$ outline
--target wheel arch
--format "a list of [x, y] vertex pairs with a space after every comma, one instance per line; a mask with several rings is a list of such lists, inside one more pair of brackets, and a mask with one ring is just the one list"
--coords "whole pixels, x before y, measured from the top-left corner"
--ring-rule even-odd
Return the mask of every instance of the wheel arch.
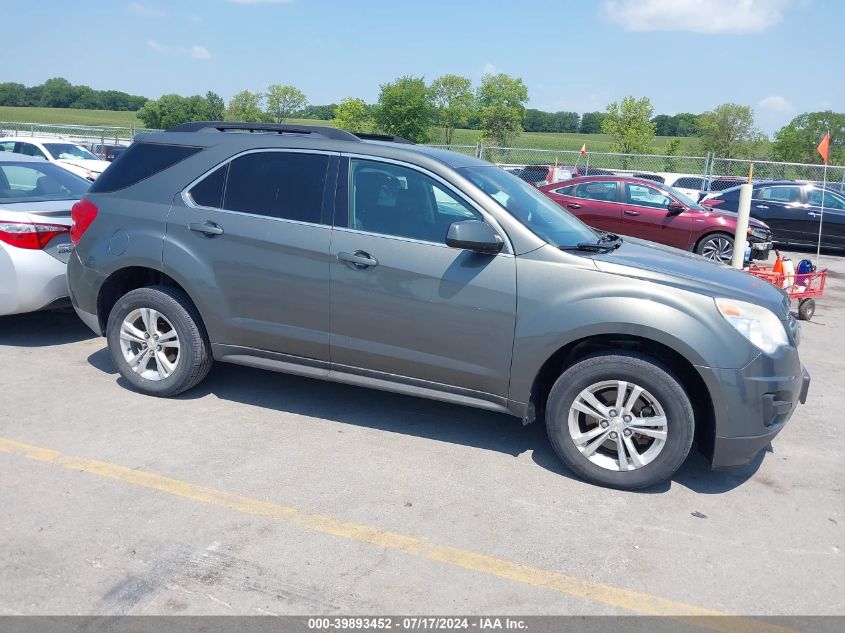
[[626, 334], [592, 334], [567, 343], [550, 355], [542, 365], [534, 378], [530, 393], [526, 422], [544, 420], [546, 403], [553, 384], [564, 371], [587, 356], [604, 351], [633, 351], [654, 359], [667, 368], [678, 380], [686, 392], [692, 404], [696, 422], [696, 441], [700, 449], [707, 455], [711, 455], [715, 433], [715, 411], [709, 390], [692, 362], [668, 345], [648, 337]]
[[177, 288], [187, 296], [199, 313], [199, 308], [191, 295], [181, 283], [160, 270], [145, 266], [128, 266], [113, 271], [104, 281], [99, 290], [97, 298], [97, 316], [101, 334], [105, 335], [106, 325], [112, 309], [119, 299], [128, 292], [140, 288], [161, 285]]

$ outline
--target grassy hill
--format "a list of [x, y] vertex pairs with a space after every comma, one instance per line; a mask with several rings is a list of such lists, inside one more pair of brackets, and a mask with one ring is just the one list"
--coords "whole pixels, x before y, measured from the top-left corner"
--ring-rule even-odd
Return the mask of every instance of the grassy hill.
[[[0, 106], [0, 121], [41, 123], [48, 124], [67, 124], [126, 127], [131, 126], [143, 127], [142, 122], [138, 120], [134, 112], [73, 109]], [[525, 132], [515, 139], [511, 145], [518, 148], [577, 150], [585, 143], [589, 152], [610, 152], [611, 138], [603, 134], [544, 133]], [[453, 144], [474, 145], [481, 137], [480, 130], [456, 130]], [[690, 137], [682, 137], [680, 155], [697, 155], [698, 138]], [[671, 139], [667, 137], [655, 137], [654, 148], [656, 153], [662, 153]], [[293, 119], [291, 123], [319, 125], [332, 125], [331, 121], [303, 119]], [[442, 129], [433, 129], [431, 143], [444, 143], [444, 136]]]

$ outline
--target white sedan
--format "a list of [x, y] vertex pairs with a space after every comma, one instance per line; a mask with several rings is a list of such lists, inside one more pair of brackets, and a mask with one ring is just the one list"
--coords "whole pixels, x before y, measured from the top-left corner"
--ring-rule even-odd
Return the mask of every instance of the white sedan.
[[[0, 137], [0, 151], [10, 152], [44, 159], [92, 182], [111, 164], [107, 161], [102, 160], [81, 146], [60, 138], [34, 137]], [[0, 158], [5, 156], [0, 153]]]
[[70, 237], [72, 205], [85, 193], [90, 185], [88, 181], [43, 160], [26, 156], [0, 153], [0, 315], [14, 314], [34, 311], [59, 305], [67, 299], [66, 267], [72, 248]]

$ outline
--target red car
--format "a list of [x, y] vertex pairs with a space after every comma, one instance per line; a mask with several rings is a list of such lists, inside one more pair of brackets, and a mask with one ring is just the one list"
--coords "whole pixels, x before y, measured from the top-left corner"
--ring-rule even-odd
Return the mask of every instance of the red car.
[[[736, 215], [703, 207], [671, 187], [657, 182], [630, 177], [610, 176], [587, 176], [539, 187], [540, 191], [587, 224], [597, 229], [652, 241], [697, 253], [713, 260], [730, 263], [733, 252], [733, 244], [736, 227]], [[751, 218], [748, 239], [751, 244], [751, 259], [767, 259], [772, 246], [771, 232], [766, 224]]]

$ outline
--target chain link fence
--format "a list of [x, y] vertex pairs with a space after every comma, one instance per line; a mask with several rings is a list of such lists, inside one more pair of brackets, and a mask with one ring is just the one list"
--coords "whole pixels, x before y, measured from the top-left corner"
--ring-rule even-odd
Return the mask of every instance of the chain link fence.
[[[557, 174], [600, 175], [616, 174], [636, 176], [670, 184], [676, 183], [681, 179], [687, 181], [683, 186], [687, 188], [700, 188], [701, 192], [720, 191], [747, 181], [752, 161], [754, 166], [753, 180], [798, 180], [819, 183], [823, 181], [824, 165], [718, 158], [711, 156], [685, 156], [599, 152], [589, 152], [583, 157], [578, 150], [556, 150], [496, 147], [479, 144], [473, 145], [429, 145], [435, 147], [481, 158], [511, 171], [525, 170], [530, 172], [534, 166], [558, 167]], [[827, 186], [845, 191], [845, 166], [827, 166]]]
[[133, 126], [120, 127], [108, 126], [90, 126], [63, 124], [42, 124], [0, 121], [0, 136], [62, 137], [74, 141], [85, 143], [104, 143], [125, 144], [131, 142], [136, 135], [160, 131]]

